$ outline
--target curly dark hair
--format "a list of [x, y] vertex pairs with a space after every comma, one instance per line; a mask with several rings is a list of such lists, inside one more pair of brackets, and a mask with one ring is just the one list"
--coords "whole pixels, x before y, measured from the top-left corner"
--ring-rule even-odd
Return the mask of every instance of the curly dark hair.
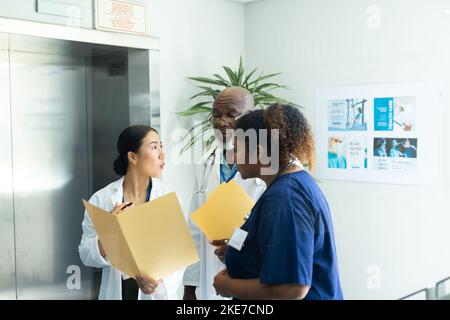
[[270, 135], [278, 134], [280, 164], [286, 164], [294, 160], [298, 160], [312, 171], [315, 165], [315, 146], [311, 128], [305, 116], [301, 113], [299, 109], [287, 104], [276, 103], [264, 110], [256, 110], [248, 113], [238, 119], [234, 128], [244, 130], [253, 129], [257, 130], [262, 129], [268, 129]]

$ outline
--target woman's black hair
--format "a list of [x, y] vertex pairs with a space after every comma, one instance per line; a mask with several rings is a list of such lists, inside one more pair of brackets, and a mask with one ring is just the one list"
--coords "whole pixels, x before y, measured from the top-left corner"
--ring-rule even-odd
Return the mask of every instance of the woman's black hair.
[[141, 145], [143, 140], [147, 134], [151, 131], [157, 133], [157, 130], [149, 126], [143, 125], [134, 125], [136, 126], [131, 126], [122, 131], [118, 139], [117, 146], [117, 150], [119, 154], [113, 165], [114, 172], [118, 175], [122, 176], [126, 175], [128, 168], [128, 153], [131, 152], [137, 153]]

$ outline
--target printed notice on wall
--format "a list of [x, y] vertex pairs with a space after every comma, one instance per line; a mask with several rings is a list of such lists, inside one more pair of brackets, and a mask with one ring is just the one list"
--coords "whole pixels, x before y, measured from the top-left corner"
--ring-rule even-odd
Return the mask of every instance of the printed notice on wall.
[[[431, 83], [396, 83], [375, 85], [322, 88], [317, 89], [316, 103], [317, 113], [316, 118], [317, 172], [318, 178], [340, 180], [429, 185], [434, 184], [439, 173], [437, 172], [440, 147], [436, 116], [439, 112], [439, 95]], [[435, 126], [423, 126], [427, 123], [435, 123]]]
[[95, 24], [96, 28], [101, 30], [122, 32], [136, 34], [145, 35], [147, 32], [147, 6], [144, 2], [124, 0], [96, 0]]

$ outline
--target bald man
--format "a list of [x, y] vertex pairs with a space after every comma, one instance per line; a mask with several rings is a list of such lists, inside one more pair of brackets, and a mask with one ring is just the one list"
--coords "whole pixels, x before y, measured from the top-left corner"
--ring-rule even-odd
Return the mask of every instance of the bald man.
[[231, 87], [224, 90], [218, 94], [213, 104], [212, 123], [213, 127], [216, 131], [216, 136], [225, 146], [227, 142], [232, 142], [232, 131], [234, 127], [235, 118], [236, 118], [245, 113], [254, 109], [254, 99], [250, 92], [244, 88], [240, 87]]
[[[266, 187], [263, 181], [256, 179], [243, 180], [233, 162], [233, 134], [235, 119], [245, 113], [254, 109], [254, 100], [252, 94], [243, 87], [231, 87], [222, 91], [216, 98], [213, 104], [213, 110], [211, 119], [215, 134], [215, 142], [210, 150], [205, 155], [202, 162], [198, 167], [191, 203], [190, 214], [205, 203], [209, 193], [215, 189], [222, 183], [226, 183], [233, 179], [256, 201], [264, 191]], [[224, 265], [214, 253], [216, 247], [210, 244], [205, 236], [192, 222], [189, 217], [189, 226], [201, 260], [187, 268], [184, 275], [184, 300], [217, 300], [222, 298], [217, 295], [213, 286], [213, 281], [216, 274], [225, 269]]]

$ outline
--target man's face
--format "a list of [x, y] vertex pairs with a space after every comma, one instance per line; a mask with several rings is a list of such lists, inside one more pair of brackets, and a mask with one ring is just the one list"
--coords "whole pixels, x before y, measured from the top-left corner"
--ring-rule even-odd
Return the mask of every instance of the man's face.
[[211, 117], [213, 128], [219, 132], [221, 136], [224, 143], [228, 142], [233, 136], [233, 132], [236, 118], [243, 114], [244, 108], [235, 104], [229, 103], [224, 103], [220, 101], [215, 102], [213, 108], [212, 119]]

